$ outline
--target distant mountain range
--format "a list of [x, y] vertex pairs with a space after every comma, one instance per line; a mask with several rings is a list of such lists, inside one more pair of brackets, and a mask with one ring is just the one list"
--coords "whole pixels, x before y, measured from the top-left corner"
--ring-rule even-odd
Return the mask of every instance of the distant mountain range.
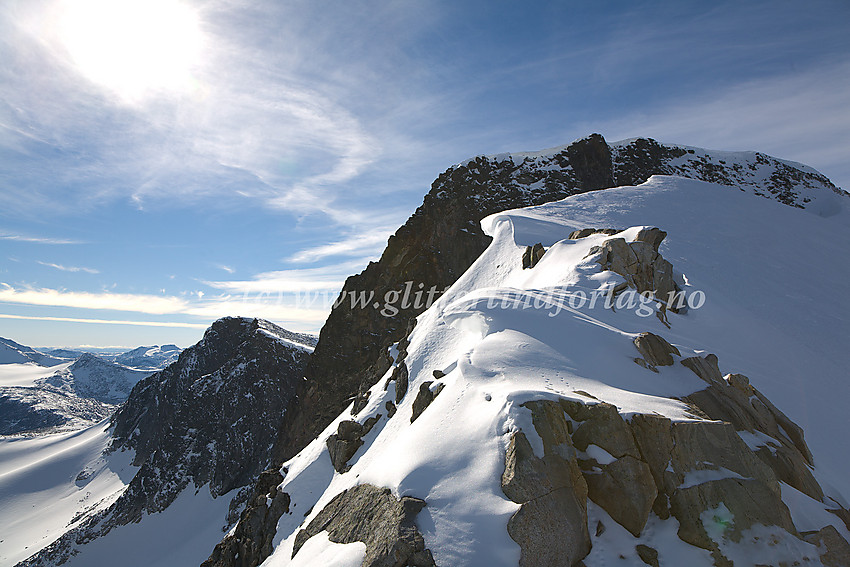
[[0, 435], [54, 431], [58, 429], [72, 429], [90, 425], [107, 417], [128, 397], [133, 387], [138, 381], [176, 361], [181, 351], [179, 347], [172, 345], [139, 347], [126, 352], [98, 354], [76, 349], [47, 349], [41, 351], [5, 338], [0, 338], [0, 366], [2, 373], [0, 384]]

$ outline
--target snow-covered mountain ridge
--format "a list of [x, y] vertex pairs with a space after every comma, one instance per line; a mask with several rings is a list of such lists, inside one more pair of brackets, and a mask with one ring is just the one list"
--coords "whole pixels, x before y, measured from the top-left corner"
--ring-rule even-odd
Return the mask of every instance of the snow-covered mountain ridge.
[[[850, 304], [830, 300], [850, 270], [823, 242], [850, 239], [850, 215], [845, 205], [824, 218], [722, 186], [674, 177], [655, 177], [642, 185], [581, 194], [555, 203], [491, 215], [481, 225], [495, 240], [470, 268], [417, 322], [410, 335], [392, 349], [391, 367], [372, 385], [362, 408], [351, 404], [310, 444], [282, 467], [283, 482], [272, 488], [268, 505], [285, 500], [287, 510], [276, 524], [275, 550], [263, 565], [383, 565], [390, 549], [403, 550], [411, 565], [644, 565], [843, 565], [848, 537], [848, 442], [834, 434], [843, 430], [844, 408], [834, 402], [850, 395], [844, 376]], [[657, 252], [673, 265], [676, 282], [686, 294], [703, 293], [704, 304], [658, 318], [654, 301], [648, 318], [624, 302], [616, 309], [574, 299], [630, 282], [614, 269], [622, 241], [641, 258], [649, 242], [634, 240], [656, 225], [668, 233]], [[381, 488], [420, 504], [396, 526], [416, 526], [384, 540], [387, 524], [356, 524], [371, 516]], [[532, 269], [522, 269], [524, 247], [539, 242], [547, 251]], [[569, 239], [575, 229], [610, 227], [620, 232]], [[818, 281], [800, 293], [799, 278], [788, 276], [789, 265], [796, 274], [812, 274]]]
[[[596, 133], [562, 148], [536, 153], [478, 157], [448, 169], [436, 179], [420, 207], [390, 239], [381, 259], [346, 281], [342, 294], [372, 289], [378, 297], [404, 288], [408, 281], [420, 282], [425, 288], [444, 289], [456, 281], [486, 249], [492, 239], [484, 233], [479, 222], [488, 215], [513, 208], [532, 206], [595, 190], [640, 183], [655, 175], [679, 174], [706, 181], [729, 182], [746, 181], [739, 191], [760, 193], [768, 199], [807, 209], [816, 214], [831, 214], [848, 196], [823, 176], [809, 168], [797, 169], [792, 163], [751, 152], [731, 153], [662, 144], [651, 139], [639, 138], [610, 145]], [[408, 335], [414, 318], [424, 310], [413, 305], [388, 318], [373, 310], [355, 309], [343, 302], [332, 310], [305, 373], [306, 379], [283, 422], [274, 457], [282, 463], [303, 448], [342, 412], [353, 397], [358, 410], [366, 403], [367, 393], [391, 366], [388, 349]], [[248, 539], [265, 541], [269, 536], [261, 528]], [[232, 559], [222, 559], [221, 565], [236, 565]], [[262, 554], [250, 561], [262, 561]]]

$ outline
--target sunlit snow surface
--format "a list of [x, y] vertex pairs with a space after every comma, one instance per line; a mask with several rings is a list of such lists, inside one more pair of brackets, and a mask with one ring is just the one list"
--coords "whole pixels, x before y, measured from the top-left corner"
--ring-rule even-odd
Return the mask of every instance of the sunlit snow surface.
[[[353, 468], [342, 476], [332, 470], [324, 441], [342, 419], [353, 419], [346, 411], [322, 435], [290, 462], [282, 488], [293, 497], [292, 513], [280, 519], [274, 554], [264, 565], [289, 565], [295, 534], [344, 488], [367, 482], [428, 501], [416, 521], [438, 565], [469, 566], [517, 565], [520, 551], [507, 534], [506, 523], [518, 507], [503, 495], [499, 486], [510, 432], [522, 428], [539, 445], [523, 402], [534, 399], [564, 397], [593, 401], [585, 394], [616, 404], [622, 412], [656, 412], [678, 419], [688, 419], [685, 406], [669, 397], [686, 395], [706, 385], [679, 363], [654, 373], [635, 364], [634, 335], [649, 330], [677, 345], [683, 357], [717, 353], [722, 373], [740, 372], [806, 431], [820, 482], [831, 496], [850, 495], [850, 440], [844, 435], [850, 384], [847, 380], [850, 301], [844, 295], [850, 275], [850, 260], [842, 248], [850, 241], [850, 216], [838, 197], [826, 197], [834, 205], [825, 218], [822, 210], [803, 211], [732, 188], [680, 178], [658, 176], [644, 184], [582, 194], [554, 203], [490, 216], [481, 223], [494, 240], [482, 256], [430, 310], [420, 316], [408, 349], [409, 388], [394, 417], [387, 421], [384, 403], [395, 398], [394, 385], [383, 386], [391, 371], [372, 388], [369, 405], [354, 418], [361, 422], [378, 412], [384, 416], [349, 463]], [[621, 229], [630, 241], [642, 226], [656, 226], [668, 232], [660, 253], [671, 262], [685, 292], [704, 292], [705, 304], [682, 315], [670, 314], [670, 330], [654, 316], [642, 317], [630, 309], [569, 308], [568, 295], [579, 290], [588, 292], [623, 280], [586, 257], [590, 249], [610, 237], [598, 235], [575, 241], [566, 240], [571, 230], [589, 227]], [[678, 541], [675, 519], [662, 522], [653, 516], [642, 540], [659, 549], [661, 564], [711, 565], [709, 554]], [[612, 526], [585, 561], [588, 566], [610, 564], [621, 554], [638, 565], [633, 537], [610, 520], [605, 525]], [[816, 503], [783, 484], [783, 495], [795, 518], [819, 527], [833, 522], [847, 538], [847, 530]], [[414, 423], [410, 423], [412, 404], [422, 382], [434, 380], [433, 370], [445, 371], [445, 389]], [[725, 551], [745, 562], [762, 553], [761, 559], [778, 560], [795, 549], [779, 546], [764, 557], [765, 550], [745, 547]], [[532, 270], [521, 269], [522, 250], [538, 241], [549, 250]], [[322, 539], [307, 554], [339, 554], [337, 565], [349, 565], [351, 554]], [[605, 511], [590, 505], [591, 518], [606, 516]]]
[[128, 453], [115, 453], [107, 457], [101, 455], [109, 442], [108, 420], [97, 425], [81, 430], [34, 437], [22, 435], [0, 438], [0, 541], [0, 565], [11, 565], [30, 556], [56, 539], [70, 527], [76, 525], [78, 512], [103, 509], [114, 501], [130, 480], [137, 469], [131, 466], [132, 455]]

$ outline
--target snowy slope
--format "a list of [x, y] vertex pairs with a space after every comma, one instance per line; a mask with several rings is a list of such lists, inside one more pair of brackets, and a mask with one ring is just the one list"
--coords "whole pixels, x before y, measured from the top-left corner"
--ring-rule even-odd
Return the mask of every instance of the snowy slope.
[[40, 437], [0, 437], [0, 517], [0, 565], [13, 565], [31, 555], [54, 540], [58, 535], [77, 523], [83, 510], [93, 511], [104, 508], [118, 496], [135, 472], [135, 467], [130, 466], [132, 452], [115, 453], [105, 458], [102, 454], [109, 441], [108, 424], [102, 423], [86, 429]]
[[[646, 330], [663, 336], [680, 349], [682, 357], [717, 353], [722, 373], [742, 373], [803, 429], [814, 456], [817, 478], [829, 496], [846, 505], [840, 494], [850, 495], [850, 441], [845, 437], [848, 355], [844, 344], [850, 333], [850, 304], [839, 295], [850, 275], [850, 262], [835, 244], [850, 241], [850, 215], [842, 198], [822, 197], [830, 205], [804, 212], [730, 187], [673, 177], [654, 177], [642, 185], [581, 194], [550, 204], [492, 215], [481, 223], [495, 241], [439, 301], [419, 318], [405, 351], [410, 384], [393, 417], [387, 420], [388, 403], [396, 400], [392, 369], [371, 389], [368, 406], [353, 418], [347, 410], [312, 443], [282, 468], [286, 476], [280, 488], [291, 496], [290, 512], [279, 520], [274, 553], [264, 565], [358, 565], [365, 552], [363, 545], [340, 545], [316, 535], [290, 560], [296, 536], [337, 494], [354, 485], [368, 483], [428, 502], [416, 520], [437, 565], [470, 566], [517, 565], [521, 551], [505, 530], [518, 505], [507, 499], [499, 486], [511, 433], [524, 430], [539, 455], [543, 451], [523, 402], [542, 399], [602, 400], [615, 404], [623, 415], [654, 412], [678, 420], [693, 419], [685, 405], [674, 399], [704, 388], [706, 384], [681, 365], [659, 368], [657, 374], [635, 364], [634, 337]], [[570, 231], [587, 227], [616, 228], [630, 241], [643, 226], [657, 226], [669, 233], [660, 250], [672, 264], [683, 290], [697, 299], [704, 293], [704, 304], [681, 314], [669, 314], [671, 329], [636, 308], [607, 309], [569, 300], [624, 280], [595, 262], [590, 249], [611, 237], [600, 235], [568, 241]], [[676, 522], [653, 517], [641, 537], [660, 551], [661, 564], [712, 565], [707, 552], [684, 544], [676, 536]], [[342, 475], [333, 469], [325, 442], [343, 420], [363, 422], [377, 414], [381, 415]], [[599, 536], [585, 565], [611, 565], [622, 555], [638, 566], [634, 537], [606, 519], [614, 528]], [[784, 485], [782, 495], [801, 531], [832, 523], [847, 538], [847, 529], [819, 503]], [[746, 553], [756, 553], [760, 560], [779, 561], [784, 553], [818, 555], [813, 547], [795, 540], [797, 548], [752, 546], [727, 551], [740, 564], [747, 564]], [[426, 382], [445, 387], [415, 422], [411, 423], [414, 400]], [[522, 250], [538, 241], [548, 249], [535, 269], [522, 270]], [[602, 519], [606, 512], [590, 503], [589, 516]]]

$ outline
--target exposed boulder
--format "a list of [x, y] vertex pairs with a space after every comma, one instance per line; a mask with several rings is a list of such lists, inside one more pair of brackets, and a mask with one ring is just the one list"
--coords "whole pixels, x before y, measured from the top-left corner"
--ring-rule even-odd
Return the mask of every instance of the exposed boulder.
[[636, 457], [641, 456], [628, 425], [623, 419], [614, 405], [602, 402], [598, 404], [585, 406], [589, 410], [588, 414], [582, 415], [583, 419], [573, 418], [581, 422], [572, 435], [572, 441], [576, 448], [582, 451], [587, 451], [588, 446], [593, 444], [602, 448], [616, 458], [627, 456]]
[[681, 356], [679, 350], [668, 342], [661, 336], [648, 332], [644, 332], [634, 338], [634, 344], [648, 367], [653, 368], [660, 366], [671, 366], [675, 363], [672, 355]]
[[522, 265], [523, 269], [530, 269], [535, 267], [545, 253], [545, 249], [541, 243], [537, 243], [532, 246], [527, 246], [522, 257]]
[[426, 381], [420, 385], [420, 388], [416, 398], [413, 404], [412, 415], [410, 420], [412, 424], [433, 401], [445, 387], [445, 383], [439, 383], [432, 392], [431, 387], [432, 381]]
[[672, 311], [678, 312], [682, 307], [679, 287], [674, 278], [672, 265], [660, 255], [657, 248], [667, 233], [656, 228], [643, 230], [638, 234], [639, 239], [629, 243], [623, 238], [614, 238], [606, 240], [601, 246], [595, 246], [590, 249], [589, 256], [598, 255], [597, 260], [603, 270], [610, 270], [624, 277], [628, 285], [634, 288], [639, 293], [652, 292], [656, 298]]
[[650, 245], [655, 252], [658, 252], [661, 242], [666, 238], [667, 234], [666, 232], [656, 227], [648, 228], [641, 229], [635, 238], [633, 242], [644, 242]]
[[850, 563], [850, 544], [841, 535], [834, 526], [828, 525], [816, 532], [811, 532], [804, 534], [805, 541], [817, 546], [819, 549], [821, 562], [827, 567], [847, 567]]
[[502, 489], [507, 497], [521, 506], [508, 522], [508, 533], [521, 547], [520, 567], [543, 565], [572, 567], [589, 553], [591, 545], [587, 522], [587, 487], [577, 463], [574, 448], [571, 443], [563, 410], [557, 402], [539, 401], [525, 404], [531, 411], [535, 429], [543, 441], [544, 457], [537, 457], [523, 432], [517, 432], [512, 435], [506, 454], [506, 467], [502, 477]]
[[397, 406], [391, 401], [387, 401], [385, 404], [385, 408], [387, 411], [388, 415], [388, 419], [392, 418], [395, 414], [397, 411]]
[[648, 465], [632, 456], [624, 456], [609, 464], [600, 465], [601, 472], [587, 471], [584, 476], [588, 486], [588, 494], [591, 500], [600, 506], [617, 522], [624, 527], [636, 537], [640, 535], [648, 519], [658, 492]]
[[719, 362], [717, 356], [713, 354], [709, 354], [703, 358], [698, 356], [686, 358], [681, 361], [681, 364], [692, 370], [695, 374], [709, 384], [719, 384], [722, 380], [722, 375], [719, 369]]
[[651, 567], [659, 567], [658, 552], [653, 548], [639, 543], [636, 547], [636, 551], [639, 557], [643, 562]]
[[337, 433], [330, 435], [326, 442], [330, 458], [334, 468], [338, 473], [346, 473], [350, 468], [348, 462], [363, 444], [362, 438], [367, 434], [380, 419], [381, 414], [369, 418], [362, 424], [352, 420], [341, 421], [338, 425]]
[[330, 541], [341, 544], [363, 542], [366, 546], [366, 555], [361, 563], [361, 567], [436, 567], [431, 553], [425, 546], [424, 539], [415, 524], [416, 516], [426, 504], [423, 500], [404, 496], [398, 501], [389, 489], [366, 484], [361, 484], [344, 491], [332, 499], [296, 537], [292, 554], [293, 558], [308, 539], [325, 530]]
[[407, 392], [409, 379], [409, 373], [406, 364], [403, 362], [395, 367], [389, 379], [387, 384], [390, 382], [395, 382], [395, 401], [396, 405], [400, 404]]

